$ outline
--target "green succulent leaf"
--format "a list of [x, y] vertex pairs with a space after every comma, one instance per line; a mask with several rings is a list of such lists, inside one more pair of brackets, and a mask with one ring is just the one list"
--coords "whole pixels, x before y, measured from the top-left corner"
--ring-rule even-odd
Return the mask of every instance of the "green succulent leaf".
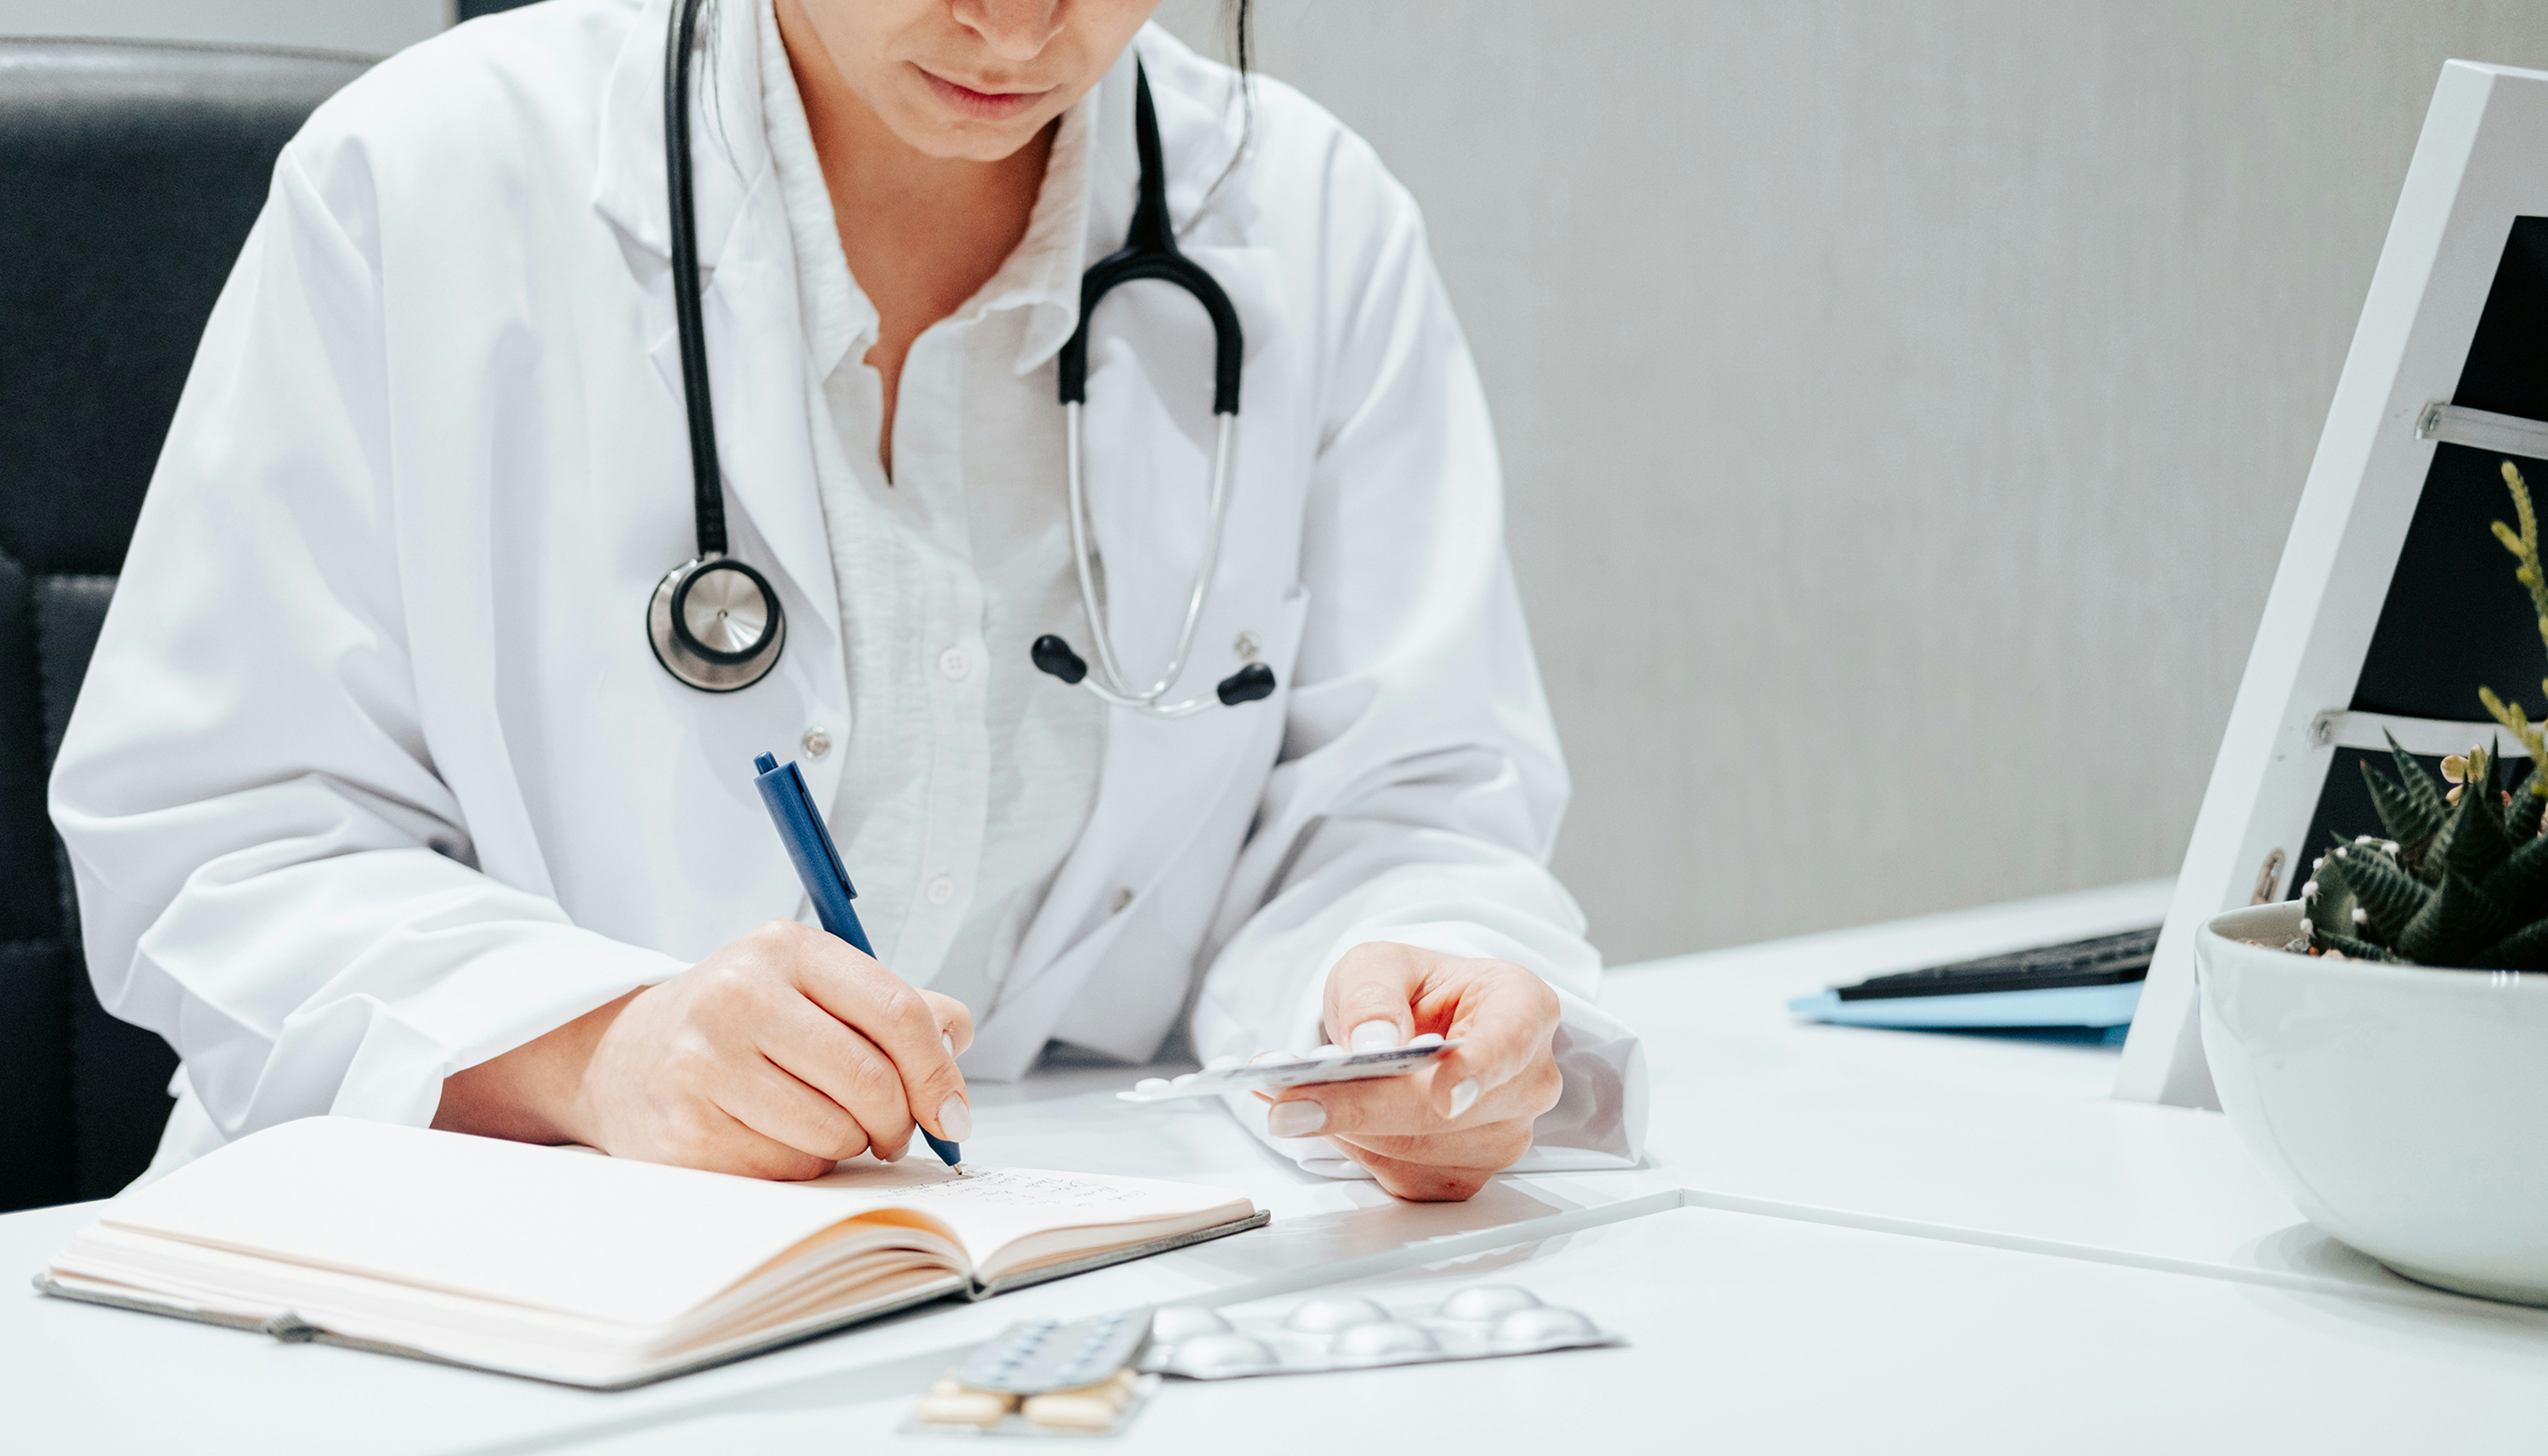
[[2511, 801], [2504, 810], [2504, 826], [2507, 838], [2517, 846], [2525, 845], [2538, 837], [2543, 811], [2548, 809], [2548, 799], [2536, 791], [2541, 779], [2540, 766], [2536, 762], [2511, 791]]
[[2490, 897], [2519, 913], [2548, 912], [2548, 839], [2535, 836], [2520, 843], [2502, 865], [2479, 883]]
[[2376, 809], [2390, 836], [2402, 842], [2421, 840], [2439, 831], [2448, 817], [2450, 807], [2426, 769], [2389, 734], [2393, 758], [2399, 777], [2392, 779], [2378, 771], [2368, 759], [2360, 765]]
[[2394, 858], [2373, 845], [2353, 845], [2329, 856], [2317, 873], [2323, 896], [2332, 874], [2349, 899], [2366, 913], [2369, 925], [2358, 928], [2349, 924], [2351, 906], [2344, 907], [2345, 920], [2332, 928], [2345, 935], [2365, 934], [2393, 941], [2426, 906], [2436, 893], [2407, 872]]
[[[2425, 857], [2439, 866], [2441, 881], [2455, 875], [2474, 885], [2481, 882], [2508, 858], [2514, 845], [2505, 836], [2494, 782], [2493, 759], [2487, 756], [2480, 771], [2471, 774], [2449, 816]], [[2472, 756], [2472, 768], [2478, 767]]]
[[2483, 969], [2538, 970], [2548, 969], [2548, 919], [2520, 927], [2468, 958], [2466, 963], [2470, 968]]
[[2385, 947], [2371, 941], [2347, 936], [2322, 933], [2312, 937], [2312, 944], [2322, 950], [2337, 950], [2352, 958], [2375, 962], [2400, 963], [2400, 958]]
[[2519, 923], [2517, 918], [2459, 874], [2445, 873], [2434, 896], [2390, 943], [2395, 952], [2409, 960], [2428, 965], [2448, 966], [2464, 964], [2467, 956], [2497, 939]]
[[2357, 899], [2340, 862], [2331, 855], [2302, 888], [2303, 924], [2309, 928], [2312, 943], [2324, 948], [2323, 936], [2354, 932]]

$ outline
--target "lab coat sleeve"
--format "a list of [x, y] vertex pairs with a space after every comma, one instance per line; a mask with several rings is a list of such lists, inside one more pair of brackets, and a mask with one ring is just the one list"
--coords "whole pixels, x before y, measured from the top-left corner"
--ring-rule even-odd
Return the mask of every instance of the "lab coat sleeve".
[[[1500, 472], [1481, 384], [1430, 259], [1413, 202], [1350, 136], [1333, 171], [1351, 180], [1331, 191], [1333, 255], [1348, 260], [1320, 311], [1324, 353], [1323, 430], [1308, 501], [1301, 583], [1309, 598], [1304, 640], [1291, 675], [1283, 745], [1216, 929], [1223, 938], [1194, 1004], [1193, 1042], [1203, 1058], [1315, 1046], [1347, 1031], [1320, 1025], [1325, 978], [1355, 945], [1383, 940], [1518, 963], [1545, 978], [1563, 1002], [1554, 1049], [1566, 1082], [1561, 1104], [1539, 1120], [1521, 1170], [1629, 1166], [1641, 1155], [1645, 1076], [1637, 1037], [1596, 1005], [1600, 966], [1578, 906], [1546, 866], [1570, 789], [1504, 545]], [[1242, 1123], [1315, 1172], [1363, 1176], [1326, 1139], [1272, 1140], [1254, 1098], [1229, 1099]]]
[[500, 878], [478, 869], [469, 804], [440, 774], [409, 657], [408, 618], [453, 588], [400, 560], [394, 484], [387, 477], [388, 388], [369, 183], [359, 150], [295, 145], [207, 327], [53, 775], [50, 804], [76, 879], [90, 972], [106, 1009], [163, 1035], [183, 1057], [178, 1092], [200, 1104], [178, 1122], [229, 1139], [289, 1119], [330, 1113], [422, 1125], [435, 1115], [442, 1079], [681, 967], [669, 957], [577, 929], [535, 865]]

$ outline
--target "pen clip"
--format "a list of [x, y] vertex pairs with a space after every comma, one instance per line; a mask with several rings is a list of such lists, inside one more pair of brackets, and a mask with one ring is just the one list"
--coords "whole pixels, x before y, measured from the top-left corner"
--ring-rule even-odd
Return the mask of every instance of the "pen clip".
[[848, 899], [857, 899], [857, 893], [823, 817], [817, 810], [798, 763], [794, 759], [780, 765], [771, 753], [763, 752], [755, 756], [754, 765], [760, 777], [765, 779], [773, 775], [783, 775], [783, 789], [802, 811], [804, 824], [810, 827], [812, 838], [819, 847]]

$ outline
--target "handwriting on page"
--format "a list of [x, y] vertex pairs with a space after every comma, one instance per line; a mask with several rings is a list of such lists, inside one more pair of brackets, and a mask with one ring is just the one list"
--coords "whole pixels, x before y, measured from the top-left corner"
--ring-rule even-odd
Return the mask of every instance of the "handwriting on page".
[[1131, 1200], [1133, 1193], [1128, 1189], [1056, 1174], [988, 1168], [970, 1169], [962, 1176], [924, 1186], [898, 1190], [895, 1202], [912, 1206], [956, 1202], [1007, 1207], [1094, 1207]]

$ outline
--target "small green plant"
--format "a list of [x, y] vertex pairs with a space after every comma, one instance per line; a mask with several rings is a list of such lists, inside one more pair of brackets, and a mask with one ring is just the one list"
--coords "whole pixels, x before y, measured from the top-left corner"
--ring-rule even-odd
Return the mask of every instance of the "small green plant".
[[[2497, 755], [2480, 746], [2444, 759], [2439, 781], [2391, 738], [2394, 779], [2366, 762], [2361, 769], [2388, 837], [2337, 845], [2316, 861], [2302, 892], [2306, 948], [2315, 955], [2480, 969], [2548, 970], [2548, 838], [2541, 835], [2543, 810], [2548, 808], [2548, 736], [2521, 709], [2482, 686], [2477, 695], [2492, 718], [2525, 746], [2532, 767], [2509, 791], [2501, 786]], [[2493, 521], [2492, 531], [2519, 562], [2515, 575], [2529, 591], [2544, 646], [2548, 646], [2548, 571], [2543, 571], [2537, 521], [2525, 481], [2508, 460], [2501, 470], [2513, 500], [2519, 527]]]

